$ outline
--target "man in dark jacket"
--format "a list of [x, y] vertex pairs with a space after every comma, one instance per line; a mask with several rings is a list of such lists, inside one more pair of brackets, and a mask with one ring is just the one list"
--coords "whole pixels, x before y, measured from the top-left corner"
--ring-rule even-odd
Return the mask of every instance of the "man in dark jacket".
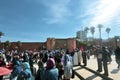
[[115, 53], [116, 63], [118, 64], [118, 68], [120, 68], [120, 50], [119, 46], [118, 46], [115, 51]]
[[102, 47], [102, 60], [103, 62], [104, 74], [102, 74], [108, 76], [108, 68], [107, 64], [108, 60], [108, 53], [105, 47]]
[[96, 55], [97, 59], [97, 63], [98, 67], [97, 72], [102, 72], [102, 50], [100, 46], [98, 48], [97, 46]]

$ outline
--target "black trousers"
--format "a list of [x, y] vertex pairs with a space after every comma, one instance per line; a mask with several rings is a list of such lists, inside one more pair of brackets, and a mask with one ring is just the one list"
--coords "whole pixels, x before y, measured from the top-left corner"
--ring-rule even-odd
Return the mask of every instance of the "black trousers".
[[108, 69], [107, 60], [103, 60], [103, 62], [104, 74], [108, 75]]
[[102, 59], [97, 58], [98, 70], [98, 71], [102, 71]]

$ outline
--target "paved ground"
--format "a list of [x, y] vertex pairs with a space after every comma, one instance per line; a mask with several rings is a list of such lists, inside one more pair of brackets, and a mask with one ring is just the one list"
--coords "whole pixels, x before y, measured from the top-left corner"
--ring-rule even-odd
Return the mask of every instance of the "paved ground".
[[[111, 78], [114, 80], [120, 80], [120, 76], [119, 78], [120, 74], [120, 70], [118, 68], [117, 70], [117, 65], [115, 60], [115, 56], [113, 54], [112, 56], [112, 60], [111, 64], [108, 64], [109, 76]], [[83, 68], [76, 66], [78, 67], [74, 67], [74, 69], [77, 69], [76, 71], [87, 80], [104, 80], [102, 78], [98, 76], [93, 73], [90, 72]], [[95, 71], [97, 70], [97, 61], [92, 55], [89, 61], [88, 59], [88, 63], [86, 67], [87, 67]], [[103, 71], [99, 74], [103, 74], [105, 72]], [[80, 80], [76, 78], [75, 78], [74, 80]], [[78, 68], [79, 68], [80, 69], [78, 69]]]

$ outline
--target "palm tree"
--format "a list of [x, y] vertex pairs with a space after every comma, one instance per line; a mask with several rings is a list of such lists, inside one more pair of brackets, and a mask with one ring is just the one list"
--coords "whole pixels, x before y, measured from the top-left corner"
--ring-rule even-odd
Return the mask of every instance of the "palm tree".
[[93, 39], [94, 38], [95, 28], [93, 25], [90, 29]]
[[99, 40], [100, 38], [99, 42], [100, 47], [101, 45], [101, 28], [103, 28], [103, 25], [102, 24], [98, 24], [98, 26], [97, 26], [99, 30]]
[[101, 24], [98, 25], [99, 31], [99, 37], [101, 40], [101, 28], [103, 28], [103, 25]]
[[[88, 37], [87, 36], [89, 28], [87, 27], [84, 28], [84, 30], [86, 35], [86, 39]], [[85, 40], [87, 41], [87, 39]]]
[[[0, 32], [0, 39], [2, 35], [3, 37], [4, 35], [4, 33], [2, 32]], [[1, 43], [1, 39], [0, 41]]]
[[109, 38], [109, 34], [111, 29], [110, 28], [106, 28], [106, 32], [108, 33], [108, 40]]

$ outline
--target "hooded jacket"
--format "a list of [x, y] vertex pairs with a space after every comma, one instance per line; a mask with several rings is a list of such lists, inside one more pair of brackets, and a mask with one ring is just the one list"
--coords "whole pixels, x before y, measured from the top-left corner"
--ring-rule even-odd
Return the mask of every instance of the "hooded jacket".
[[30, 66], [28, 62], [24, 62], [23, 65], [23, 71], [21, 71], [20, 75], [19, 75], [17, 80], [32, 80], [32, 74], [30, 68]]

